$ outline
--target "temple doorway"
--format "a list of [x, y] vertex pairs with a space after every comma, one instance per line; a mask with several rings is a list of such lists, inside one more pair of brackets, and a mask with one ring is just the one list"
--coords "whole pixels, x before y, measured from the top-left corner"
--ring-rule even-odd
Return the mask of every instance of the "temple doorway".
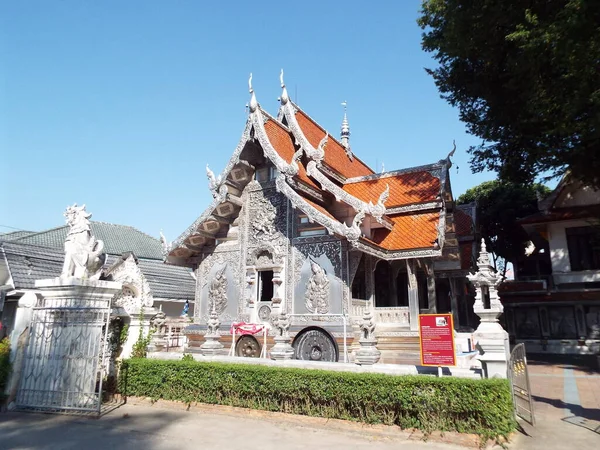
[[262, 302], [271, 302], [273, 295], [273, 270], [262, 270], [258, 272], [258, 280], [257, 301]]

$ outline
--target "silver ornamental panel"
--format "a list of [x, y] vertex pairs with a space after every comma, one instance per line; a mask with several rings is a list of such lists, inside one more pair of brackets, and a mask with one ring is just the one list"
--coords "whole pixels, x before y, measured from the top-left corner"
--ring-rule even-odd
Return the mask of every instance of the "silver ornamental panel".
[[535, 420], [533, 406], [533, 400], [530, 387], [525, 347], [524, 343], [520, 343], [512, 350], [509, 363], [509, 375], [515, 411], [515, 415], [535, 426]]
[[33, 309], [29, 340], [24, 354], [23, 367], [16, 402], [17, 408], [62, 412], [100, 412], [102, 385], [106, 364], [104, 359], [110, 311], [110, 300], [90, 299], [50, 299], [41, 298]]

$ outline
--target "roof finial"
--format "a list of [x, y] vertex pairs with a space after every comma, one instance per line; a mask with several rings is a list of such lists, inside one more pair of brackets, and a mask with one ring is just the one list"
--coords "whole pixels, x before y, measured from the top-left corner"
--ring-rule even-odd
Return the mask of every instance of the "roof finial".
[[252, 85], [252, 74], [251, 72], [249, 78], [248, 82], [249, 88], [249, 92], [251, 95], [251, 99], [249, 105], [249, 109], [252, 114], [256, 109], [257, 109], [258, 105], [254, 91]]
[[284, 77], [284, 73], [283, 69], [281, 69], [280, 76], [280, 81], [281, 87], [283, 90], [280, 100], [281, 104], [283, 105], [287, 103], [289, 99], [288, 93], [285, 85], [283, 75]]
[[344, 107], [344, 117], [342, 123], [340, 137], [341, 135], [341, 142], [343, 146], [350, 161], [353, 161], [353, 155], [350, 146], [349, 142], [350, 130], [346, 112], [347, 108], [347, 103], [348, 102], [344, 101], [340, 104]]
[[347, 103], [348, 102], [344, 101], [340, 104], [344, 107], [344, 117], [342, 123], [340, 137], [341, 135], [341, 142], [343, 146], [347, 149], [349, 149], [349, 141], [350, 131], [349, 124], [347, 118]]

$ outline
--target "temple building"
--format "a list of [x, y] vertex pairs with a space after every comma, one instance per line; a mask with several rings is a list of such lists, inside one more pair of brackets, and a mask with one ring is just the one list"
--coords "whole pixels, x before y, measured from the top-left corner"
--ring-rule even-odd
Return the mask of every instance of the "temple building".
[[[171, 244], [164, 242], [166, 263], [193, 268], [196, 274], [194, 325], [190, 326], [190, 340], [195, 332], [200, 343], [211, 313], [219, 318], [223, 345], [229, 346], [233, 340], [227, 333], [233, 321], [267, 325], [282, 313], [290, 317], [296, 359], [351, 360], [359, 321], [366, 308], [374, 308], [374, 320], [384, 362], [418, 360], [418, 313], [453, 312], [455, 329], [464, 326], [477, 327], [472, 321], [472, 297], [465, 277], [477, 253], [474, 208], [455, 209], [450, 183], [451, 153], [438, 161], [417, 167], [376, 173], [351, 149], [349, 121], [344, 113], [339, 141], [289, 98], [281, 72], [280, 107], [276, 116], [269, 115], [259, 104], [250, 79], [248, 115], [242, 137], [221, 174], [217, 176], [206, 167], [213, 200], [203, 213]], [[243, 344], [258, 352], [266, 341], [245, 336]], [[244, 353], [238, 342], [235, 351]], [[461, 220], [455, 226], [455, 216]]]
[[600, 216], [600, 192], [571, 179], [567, 174], [551, 194], [537, 203], [540, 211], [519, 221], [529, 235], [531, 240], [524, 255], [515, 263], [515, 280], [503, 283], [500, 287], [500, 293], [505, 309], [504, 321], [513, 343], [525, 343], [529, 352], [563, 354], [600, 354], [600, 228], [598, 224]]

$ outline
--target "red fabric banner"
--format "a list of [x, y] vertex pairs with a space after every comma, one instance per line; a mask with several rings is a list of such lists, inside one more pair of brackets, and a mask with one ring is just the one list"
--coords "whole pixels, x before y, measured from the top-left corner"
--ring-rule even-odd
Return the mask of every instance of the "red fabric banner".
[[249, 335], [253, 335], [261, 332], [265, 329], [264, 325], [260, 325], [251, 323], [239, 322], [233, 322], [230, 329], [230, 334]]

